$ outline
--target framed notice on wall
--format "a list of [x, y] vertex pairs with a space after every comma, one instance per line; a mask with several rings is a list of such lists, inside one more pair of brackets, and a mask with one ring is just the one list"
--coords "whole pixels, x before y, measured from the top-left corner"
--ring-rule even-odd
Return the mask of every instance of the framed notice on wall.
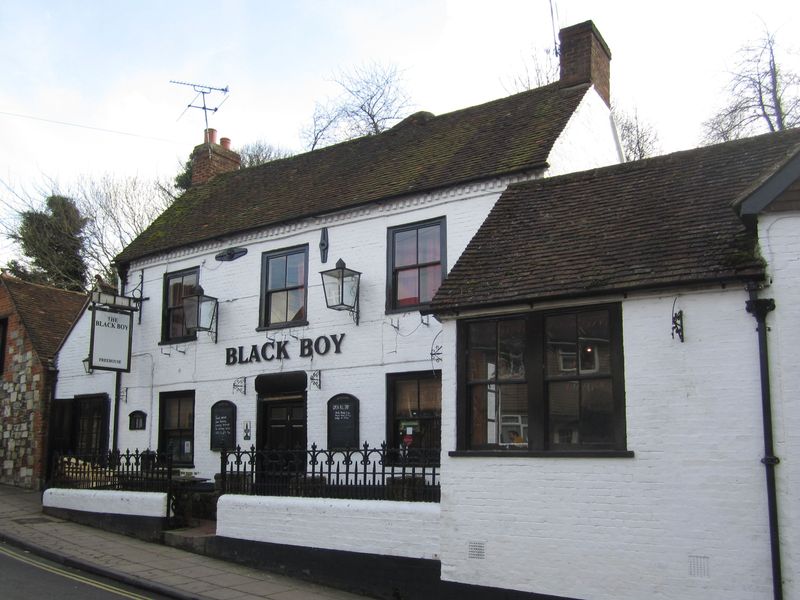
[[350, 394], [339, 394], [328, 400], [328, 449], [349, 448], [357, 448], [359, 444], [359, 400]]
[[94, 306], [90, 311], [92, 316], [89, 360], [91, 369], [124, 372], [130, 372], [130, 363], [133, 316], [132, 312]]

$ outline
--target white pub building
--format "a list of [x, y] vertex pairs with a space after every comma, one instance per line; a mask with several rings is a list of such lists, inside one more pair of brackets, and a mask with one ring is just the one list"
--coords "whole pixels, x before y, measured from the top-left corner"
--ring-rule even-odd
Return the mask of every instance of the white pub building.
[[[227, 139], [210, 130], [193, 152], [192, 187], [117, 257], [122, 289], [97, 312], [122, 310], [132, 331], [128, 370], [83, 372], [92, 311], [86, 312], [61, 347], [56, 397], [63, 402], [90, 394], [109, 403], [107, 429], [112, 448], [166, 452], [184, 477], [226, 485], [216, 505], [217, 531], [204, 550], [388, 598], [745, 599], [770, 597], [775, 588], [796, 599], [800, 532], [797, 394], [800, 380], [788, 370], [792, 330], [800, 326], [790, 295], [797, 291], [798, 143], [796, 132], [625, 164], [610, 113], [609, 49], [590, 21], [561, 30], [561, 79], [553, 84], [447, 114], [415, 113], [388, 131], [242, 170]], [[774, 447], [764, 448], [761, 355], [752, 311], [766, 313], [766, 296], [777, 301], [772, 352]], [[49, 490], [45, 501], [54, 511], [110, 513], [128, 491]], [[162, 505], [123, 517], [163, 518]], [[344, 449], [357, 449], [350, 462], [325, 463]], [[118, 298], [135, 298], [133, 313], [114, 305]], [[350, 495], [360, 485], [382, 499]], [[396, 485], [394, 495], [375, 490]]]

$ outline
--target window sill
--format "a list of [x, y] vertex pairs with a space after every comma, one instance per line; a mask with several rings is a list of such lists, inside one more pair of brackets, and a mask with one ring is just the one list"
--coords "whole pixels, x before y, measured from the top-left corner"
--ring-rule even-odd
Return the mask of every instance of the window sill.
[[309, 325], [309, 323], [306, 319], [306, 321], [297, 321], [278, 324], [274, 325], [264, 326], [260, 326], [256, 328], [256, 332], [270, 331], [283, 329], [287, 329], [295, 327], [304, 327]]
[[191, 337], [175, 338], [174, 339], [162, 340], [157, 344], [160, 346], [165, 346], [182, 344], [190, 342], [194, 342], [198, 340], [196, 336]]
[[591, 450], [569, 451], [540, 451], [518, 450], [458, 450], [448, 452], [449, 457], [489, 457], [493, 458], [506, 457], [553, 458], [634, 458], [634, 452], [630, 450]]
[[416, 312], [421, 313], [426, 310], [431, 306], [428, 304], [422, 304], [420, 305], [416, 305], [404, 307], [394, 308], [387, 308], [385, 312], [386, 315], [397, 314], [412, 313]]

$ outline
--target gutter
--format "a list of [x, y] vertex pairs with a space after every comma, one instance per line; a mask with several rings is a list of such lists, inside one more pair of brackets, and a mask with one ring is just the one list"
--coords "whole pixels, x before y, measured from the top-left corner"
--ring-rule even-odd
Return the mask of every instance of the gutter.
[[761, 460], [765, 467], [769, 522], [770, 544], [772, 564], [773, 598], [777, 600], [783, 600], [780, 543], [775, 468], [781, 460], [774, 455], [771, 398], [771, 388], [770, 384], [766, 316], [776, 308], [773, 298], [758, 298], [759, 285], [751, 282], [746, 287], [750, 297], [746, 304], [746, 311], [753, 315], [757, 322], [761, 387], [762, 415], [764, 443], [764, 456]]

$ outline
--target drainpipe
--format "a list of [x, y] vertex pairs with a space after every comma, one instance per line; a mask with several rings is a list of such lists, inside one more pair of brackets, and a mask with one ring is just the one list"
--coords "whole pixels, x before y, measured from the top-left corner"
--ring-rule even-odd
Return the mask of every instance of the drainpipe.
[[114, 416], [112, 444], [112, 450], [118, 450], [119, 413], [121, 390], [121, 374], [119, 371], [115, 373], [115, 387], [114, 410]]
[[775, 303], [773, 299], [758, 298], [759, 285], [751, 282], [746, 288], [749, 294], [749, 299], [746, 303], [746, 310], [753, 315], [757, 322], [761, 387], [763, 433], [764, 439], [764, 456], [761, 460], [765, 467], [768, 506], [773, 587], [773, 600], [782, 600], [783, 598], [777, 499], [775, 473], [775, 467], [780, 461], [774, 454], [770, 384], [766, 316], [775, 309]]

